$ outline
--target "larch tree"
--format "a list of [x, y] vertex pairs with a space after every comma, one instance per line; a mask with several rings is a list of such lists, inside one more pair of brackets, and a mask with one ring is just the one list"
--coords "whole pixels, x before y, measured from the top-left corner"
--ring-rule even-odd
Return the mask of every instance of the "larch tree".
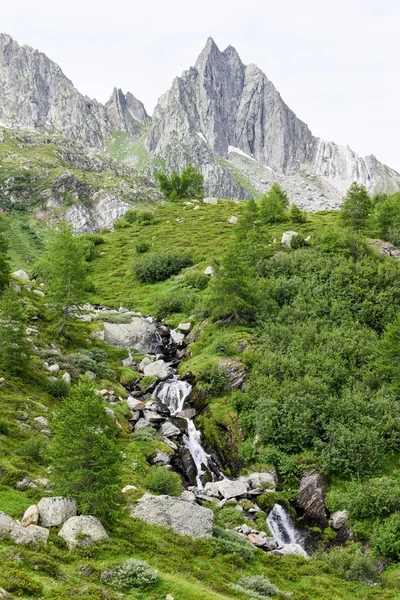
[[26, 328], [24, 322], [24, 311], [22, 303], [17, 292], [14, 291], [11, 286], [8, 286], [5, 291], [0, 301], [0, 367], [3, 371], [12, 375], [23, 375], [29, 363], [31, 352], [31, 346], [26, 337]]

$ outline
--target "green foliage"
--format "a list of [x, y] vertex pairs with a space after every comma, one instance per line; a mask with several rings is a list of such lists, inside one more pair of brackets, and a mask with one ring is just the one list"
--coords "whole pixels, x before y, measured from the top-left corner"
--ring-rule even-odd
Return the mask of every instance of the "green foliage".
[[138, 254], [142, 254], [148, 252], [151, 246], [148, 242], [142, 241], [136, 242], [135, 249]]
[[241, 259], [239, 249], [236, 244], [232, 244], [225, 255], [221, 266], [218, 270], [210, 285], [210, 295], [207, 306], [213, 321], [221, 322], [226, 325], [243, 324], [253, 324], [256, 318], [257, 304], [257, 299], [250, 284], [246, 268]]
[[147, 428], [141, 428], [133, 433], [133, 437], [136, 441], [145, 442], [153, 442], [156, 435], [156, 431], [154, 429], [145, 427]]
[[6, 436], [9, 434], [13, 427], [13, 423], [10, 422], [7, 418], [1, 417], [0, 418], [0, 435], [2, 435]]
[[104, 405], [96, 393], [90, 380], [85, 378], [74, 387], [55, 416], [53, 425], [54, 437], [51, 449], [53, 464], [53, 477], [60, 495], [75, 497], [80, 511], [84, 514], [91, 514], [108, 523], [113, 520], [117, 504], [117, 493], [120, 488], [120, 476], [122, 459], [116, 437], [118, 432], [113, 418], [105, 412]]
[[346, 227], [350, 227], [358, 231], [364, 230], [370, 215], [372, 207], [371, 199], [368, 194], [365, 187], [354, 182], [346, 192], [340, 212], [341, 221]]
[[70, 385], [64, 380], [60, 379], [60, 380], [48, 382], [46, 386], [46, 392], [54, 398], [65, 398], [69, 393], [70, 389]]
[[151, 254], [138, 259], [133, 266], [133, 271], [136, 278], [142, 283], [153, 283], [159, 281], [163, 281], [174, 275], [177, 275], [183, 269], [193, 264], [193, 261], [190, 255], [185, 253], [167, 254]]
[[297, 249], [308, 246], [306, 239], [301, 233], [296, 234], [298, 235], [293, 235], [291, 239], [290, 245], [291, 249]]
[[248, 563], [254, 560], [256, 556], [256, 548], [245, 539], [240, 537], [237, 533], [216, 525], [213, 531], [213, 535], [215, 539], [215, 545], [217, 549], [221, 554], [230, 556], [234, 555], [239, 556]]
[[325, 562], [333, 569], [339, 572], [341, 576], [348, 580], [358, 580], [370, 584], [382, 582], [378, 567], [374, 558], [368, 551], [364, 551], [356, 547], [335, 547], [328, 551], [318, 551], [312, 554], [312, 559]]
[[121, 219], [116, 221], [115, 220], [114, 227], [116, 229], [124, 229], [130, 227], [130, 225], [131, 223], [125, 219]]
[[46, 276], [48, 297], [58, 322], [58, 334], [62, 334], [69, 323], [75, 319], [78, 305], [84, 301], [84, 293], [87, 277], [87, 268], [81, 240], [73, 235], [72, 226], [62, 223], [51, 239], [48, 246], [46, 260], [44, 267]]
[[22, 444], [21, 447], [17, 450], [17, 454], [22, 457], [26, 458], [30, 460], [37, 464], [42, 464], [45, 462], [46, 448], [43, 442], [39, 439], [31, 439]]
[[193, 294], [183, 290], [179, 290], [172, 292], [165, 296], [160, 298], [157, 304], [157, 308], [156, 313], [158, 317], [164, 317], [176, 313], [185, 312], [189, 312], [193, 306], [194, 302]]
[[41, 597], [43, 592], [43, 587], [41, 583], [25, 573], [19, 568], [16, 566], [7, 565], [3, 565], [0, 574], [0, 587], [6, 590], [10, 594], [14, 594], [18, 596]]
[[123, 591], [127, 592], [135, 588], [146, 589], [157, 584], [158, 580], [158, 574], [147, 562], [131, 558], [119, 565], [113, 567], [110, 584], [117, 590], [123, 592]]
[[0, 294], [5, 288], [9, 280], [10, 266], [9, 262], [8, 247], [8, 243], [6, 239], [5, 232], [5, 224], [0, 214]]
[[174, 201], [185, 198], [204, 198], [204, 178], [200, 171], [192, 164], [190, 164], [183, 170], [180, 176], [175, 169], [172, 173], [170, 178], [164, 173], [157, 173], [156, 175], [159, 187], [164, 196], [167, 200]]
[[159, 495], [179, 496], [182, 490], [181, 476], [165, 467], [158, 467], [151, 469], [146, 481], [146, 487], [153, 493]]
[[354, 520], [373, 519], [386, 517], [395, 512], [400, 512], [400, 483], [397, 479], [386, 477], [368, 479], [363, 482], [353, 482], [347, 485], [345, 492], [342, 492], [337, 499], [333, 499], [335, 503], [335, 510], [345, 508], [349, 511], [350, 517]]
[[374, 197], [373, 202], [374, 206], [371, 218], [371, 228], [374, 234], [381, 239], [386, 240], [396, 245], [398, 245], [400, 241], [399, 237], [400, 223], [400, 194], [399, 192], [391, 196], [384, 194], [379, 196], [379, 200]]
[[206, 289], [209, 283], [209, 277], [202, 272], [198, 271], [190, 271], [185, 274], [184, 279], [184, 283], [188, 286], [200, 291]]
[[388, 382], [397, 395], [400, 393], [400, 312], [394, 321], [388, 325], [381, 340], [379, 349], [380, 351], [375, 364], [375, 367], [378, 374], [383, 380]]
[[[115, 373], [109, 365], [108, 356], [106, 352], [98, 348], [95, 348], [90, 350], [81, 350], [78, 352], [71, 353], [69, 356], [70, 365], [73, 369], [81, 371], [79, 372], [93, 371], [95, 374], [104, 379], [111, 379], [115, 377]], [[119, 320], [116, 322], [127, 322], [123, 320]]]
[[305, 211], [301, 211], [297, 205], [293, 204], [292, 204], [290, 208], [289, 215], [290, 220], [296, 223], [305, 223], [307, 220], [307, 212]]
[[223, 369], [219, 368], [218, 364], [211, 364], [201, 372], [198, 376], [198, 381], [202, 388], [208, 393], [213, 395], [217, 395], [223, 391], [228, 382], [227, 376]]
[[280, 596], [282, 595], [279, 589], [274, 585], [263, 575], [257, 575], [253, 576], [245, 576], [240, 579], [239, 584], [233, 585], [231, 586], [234, 590], [244, 594], [252, 600], [269, 600], [273, 596]]
[[278, 184], [274, 183], [271, 187], [267, 194], [262, 197], [260, 201], [260, 205], [259, 209], [260, 219], [263, 224], [278, 223], [286, 220], [286, 213], [289, 203], [289, 199], [287, 195]]
[[386, 519], [381, 521], [376, 521], [371, 537], [371, 545], [372, 549], [375, 554], [396, 560], [400, 560], [400, 512], [395, 512]]
[[4, 293], [0, 301], [0, 369], [12, 375], [25, 375], [32, 351], [30, 343], [26, 340], [26, 329], [23, 322], [24, 318], [24, 307], [21, 300], [16, 292], [9, 286]]

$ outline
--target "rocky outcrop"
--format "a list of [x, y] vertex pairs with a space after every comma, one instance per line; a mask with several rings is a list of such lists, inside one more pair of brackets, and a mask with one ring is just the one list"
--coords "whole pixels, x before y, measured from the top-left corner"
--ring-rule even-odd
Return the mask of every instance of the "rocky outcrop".
[[70, 518], [76, 516], [77, 512], [77, 507], [75, 499], [71, 498], [55, 497], [45, 497], [40, 500], [38, 504], [39, 514], [39, 522], [41, 526], [48, 527], [55, 527], [61, 525]]
[[102, 148], [106, 139], [110, 137], [113, 129], [123, 127], [124, 132], [134, 130], [136, 121], [145, 122], [147, 115], [142, 104], [129, 93], [125, 96], [116, 92], [118, 99], [113, 97], [106, 106], [81, 94], [64, 74], [60, 68], [44, 54], [28, 46], [21, 46], [7, 34], [0, 34], [0, 80], [2, 84], [2, 94], [0, 108], [0, 122], [7, 127], [22, 129], [35, 129], [43, 132], [60, 134], [75, 141], [80, 141], [89, 146]]
[[306, 473], [300, 478], [299, 491], [295, 501], [298, 507], [302, 512], [304, 517], [308, 520], [326, 523], [327, 521], [327, 513], [324, 500], [327, 483], [326, 479], [317, 470], [313, 470], [309, 473]]
[[138, 124], [146, 124], [150, 119], [142, 102], [137, 99], [129, 92], [125, 95], [121, 89], [114, 88], [112, 95], [109, 101], [105, 104], [105, 108], [108, 120], [113, 130], [118, 130], [130, 133], [132, 136], [136, 136], [141, 130]]
[[187, 535], [196, 538], [207, 538], [212, 536], [214, 516], [212, 510], [185, 501], [181, 499], [165, 495], [160, 496], [156, 496], [146, 493], [142, 497], [137, 504], [132, 510], [132, 516], [146, 522], [171, 528], [178, 533], [182, 535]]
[[153, 343], [155, 342], [157, 330], [155, 324], [151, 323], [145, 319], [140, 317], [133, 319], [131, 323], [125, 324], [120, 324], [104, 323], [104, 341], [114, 346], [128, 348], [134, 348], [144, 354], [151, 353], [153, 348]]
[[70, 518], [65, 522], [58, 535], [65, 541], [69, 549], [80, 547], [86, 548], [96, 543], [109, 539], [109, 537], [100, 521], [93, 516], [75, 516]]
[[247, 197], [244, 186], [234, 186], [235, 167], [259, 191], [264, 191], [275, 182], [285, 184], [286, 178], [290, 178], [291, 195], [296, 203], [301, 202], [317, 209], [331, 205], [337, 206], [344, 191], [354, 181], [365, 185], [371, 191], [397, 191], [398, 173], [382, 164], [373, 156], [360, 157], [348, 147], [324, 141], [312, 135], [308, 127], [287, 106], [274, 86], [257, 66], [243, 64], [236, 50], [230, 46], [222, 53], [210, 37], [195, 65], [175, 79], [170, 89], [159, 100], [154, 112], [152, 125], [147, 142], [149, 151], [162, 156], [168, 168], [184, 167], [188, 162], [194, 162], [201, 168], [205, 177], [205, 191], [211, 196], [228, 197], [234, 195]]

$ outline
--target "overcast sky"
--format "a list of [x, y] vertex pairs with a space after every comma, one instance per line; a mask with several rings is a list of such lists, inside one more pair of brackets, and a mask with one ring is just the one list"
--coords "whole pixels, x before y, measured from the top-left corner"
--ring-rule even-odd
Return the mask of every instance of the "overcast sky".
[[400, 2], [396, 0], [336, 0], [332, 3], [321, 0], [201, 0], [196, 2], [185, 0], [71, 0], [1, 0], [1, 30], [19, 41], [41, 50], [57, 63], [80, 91], [103, 102], [107, 100], [114, 86], [130, 91], [145, 103], [147, 110], [151, 113], [160, 95], [169, 88], [174, 77], [193, 64], [210, 35], [222, 50], [231, 43], [238, 51], [244, 63], [256, 63], [275, 85], [288, 105], [310, 128], [315, 135], [350, 146], [362, 155], [373, 153], [381, 160], [400, 171], [400, 80], [399, 73], [400, 45], [397, 40], [400, 22]]

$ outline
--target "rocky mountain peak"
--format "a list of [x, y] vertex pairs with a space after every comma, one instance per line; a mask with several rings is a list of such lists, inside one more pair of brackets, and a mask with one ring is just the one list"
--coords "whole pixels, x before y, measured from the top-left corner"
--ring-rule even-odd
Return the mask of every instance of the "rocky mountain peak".
[[138, 130], [138, 124], [146, 124], [150, 119], [141, 100], [140, 102], [130, 91], [125, 95], [121, 89], [114, 88], [114, 89], [109, 101], [105, 104], [105, 108], [108, 120], [113, 130], [119, 130], [131, 133], [132, 135], [136, 135]]

